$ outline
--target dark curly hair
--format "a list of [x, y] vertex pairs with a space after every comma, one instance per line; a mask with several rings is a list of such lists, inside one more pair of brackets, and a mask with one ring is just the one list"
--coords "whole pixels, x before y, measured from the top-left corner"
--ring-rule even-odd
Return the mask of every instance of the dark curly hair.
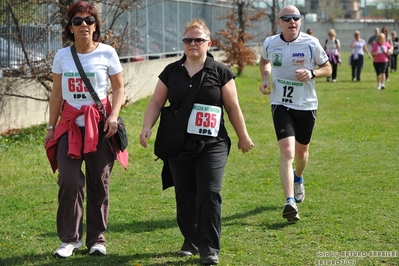
[[100, 26], [100, 22], [96, 8], [91, 4], [85, 1], [78, 1], [70, 6], [67, 12], [67, 16], [68, 22], [64, 29], [64, 38], [70, 41], [75, 42], [74, 34], [72, 33], [71, 32], [69, 27], [72, 25], [71, 19], [79, 12], [87, 12], [95, 18], [95, 31], [93, 34], [92, 40], [95, 41], [99, 41], [101, 36]]

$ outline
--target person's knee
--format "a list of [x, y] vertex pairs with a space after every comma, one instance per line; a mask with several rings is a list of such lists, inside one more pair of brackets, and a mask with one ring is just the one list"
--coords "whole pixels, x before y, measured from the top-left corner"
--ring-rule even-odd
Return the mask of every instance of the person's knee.
[[290, 147], [285, 147], [280, 149], [281, 153], [281, 159], [285, 161], [289, 161], [294, 159], [294, 149], [293, 149]]
[[296, 159], [298, 160], [307, 161], [308, 157], [309, 157], [309, 153], [308, 150], [304, 150], [300, 151], [297, 151], [296, 154]]

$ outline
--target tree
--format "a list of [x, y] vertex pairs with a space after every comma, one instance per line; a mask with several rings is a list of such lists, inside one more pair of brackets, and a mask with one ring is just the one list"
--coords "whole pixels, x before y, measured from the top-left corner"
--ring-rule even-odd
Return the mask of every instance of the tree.
[[[24, 1], [16, 1], [6, 0], [4, 7], [4, 11], [1, 13], [3, 17], [12, 22], [12, 34], [9, 31], [1, 32], [11, 39], [14, 39], [19, 46], [22, 53], [19, 54], [21, 58], [18, 58], [18, 63], [22, 63], [18, 69], [10, 70], [6, 70], [2, 73], [5, 75], [17, 75], [26, 78], [37, 80], [43, 87], [46, 95], [51, 91], [51, 87], [49, 83], [51, 80], [51, 64], [45, 62], [43, 57], [39, 61], [35, 62], [31, 51], [27, 48], [28, 40], [22, 34], [20, 23], [36, 22], [31, 14], [36, 8], [34, 5], [39, 5], [36, 3], [31, 3]], [[0, 107], [4, 107], [8, 97], [27, 97], [27, 96], [19, 93], [15, 88], [12, 82], [7, 82], [7, 85], [0, 90], [0, 101], [5, 101], [0, 103]], [[12, 45], [4, 40], [3, 44], [7, 44], [7, 47]], [[23, 73], [30, 73], [29, 77], [24, 77]], [[40, 101], [46, 101], [47, 99], [35, 98]], [[39, 74], [39, 64], [41, 64]], [[4, 56], [3, 52], [2, 56]]]
[[252, 22], [260, 20], [265, 15], [264, 11], [253, 10], [253, 16], [249, 15], [248, 8], [249, 5], [242, 1], [236, 1], [233, 5], [233, 9], [226, 14], [219, 17], [220, 20], [225, 19], [226, 21], [226, 29], [219, 30], [216, 34], [222, 37], [220, 38], [214, 38], [214, 44], [215, 46], [225, 51], [226, 55], [226, 59], [222, 61], [231, 67], [237, 67], [237, 75], [240, 76], [244, 69], [246, 64], [252, 65], [256, 64], [257, 58], [256, 52], [252, 49], [246, 46], [247, 41], [255, 39], [245, 30], [249, 27], [251, 27]]
[[263, 5], [267, 6], [266, 7], [266, 10], [271, 11], [265, 14], [268, 18], [271, 24], [271, 28], [272, 30], [271, 34], [274, 35], [278, 33], [278, 30], [277, 23], [279, 11], [285, 6], [289, 4], [292, 4], [290, 0], [274, 0], [270, 1], [263, 1]]
[[[51, 84], [52, 80], [51, 69], [53, 58], [56, 51], [49, 53], [43, 49], [47, 54], [43, 54], [41, 60], [36, 61], [32, 59], [32, 51], [28, 47], [33, 44], [44, 43], [48, 38], [47, 33], [63, 30], [68, 22], [66, 17], [67, 9], [77, 0], [37, 0], [33, 1], [19, 0], [8, 0], [0, 2], [0, 35], [2, 43], [2, 57], [7, 49], [18, 47], [22, 52], [18, 55], [17, 61], [19, 65], [17, 69], [11, 68], [5, 64], [10, 62], [2, 58], [2, 63], [3, 75], [10, 77], [18, 77], [18, 78], [7, 80], [6, 85], [0, 88], [0, 115], [6, 115], [3, 108], [11, 97], [30, 98], [40, 101], [44, 101], [48, 102], [52, 87]], [[122, 30], [116, 34], [115, 26], [118, 19], [125, 12], [140, 8], [142, 0], [116, 0], [112, 1], [104, 0], [97, 0], [95, 4], [99, 6], [99, 11], [106, 11], [105, 17], [102, 12], [102, 20], [107, 22], [108, 28], [104, 30], [101, 41], [109, 44], [115, 47], [118, 51], [127, 47], [123, 44], [125, 39], [137, 38], [137, 36], [133, 36], [131, 29], [134, 25], [125, 24]], [[42, 91], [38, 91], [33, 98], [21, 89], [21, 82], [27, 82], [34, 80], [41, 84]], [[62, 36], [59, 42], [64, 46], [69, 43]], [[30, 31], [35, 30], [34, 34]]]
[[384, 0], [384, 8], [379, 11], [381, 12], [377, 12], [382, 16], [388, 19], [398, 19], [398, 12], [399, 4], [399, 0]]
[[271, 5], [266, 2], [267, 9], [272, 11], [266, 16], [269, 18], [271, 25], [272, 31], [272, 35], [278, 34], [277, 33], [277, 23], [279, 10], [285, 5], [284, 0], [282, 4], [280, 4], [278, 3], [282, 1], [274, 0], [273, 0]]
[[319, 12], [323, 11], [327, 13], [328, 15], [329, 16], [323, 19], [330, 21], [334, 21], [334, 19], [341, 18], [343, 18], [345, 12], [343, 10], [340, 1], [334, 1], [320, 0], [319, 3]]

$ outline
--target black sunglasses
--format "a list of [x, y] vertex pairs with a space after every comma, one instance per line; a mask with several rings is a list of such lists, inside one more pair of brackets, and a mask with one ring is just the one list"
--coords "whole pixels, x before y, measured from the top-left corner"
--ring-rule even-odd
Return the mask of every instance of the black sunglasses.
[[279, 19], [285, 22], [290, 22], [292, 18], [296, 23], [301, 17], [298, 15], [284, 15], [286, 16], [281, 16]]
[[80, 26], [83, 22], [83, 21], [88, 25], [93, 25], [95, 23], [95, 19], [94, 16], [89, 16], [85, 17], [73, 17], [71, 21], [74, 26]]
[[182, 39], [183, 43], [189, 45], [190, 45], [194, 40], [195, 44], [199, 45], [197, 44], [202, 44], [204, 42], [208, 41], [208, 40], [201, 38], [186, 38]]

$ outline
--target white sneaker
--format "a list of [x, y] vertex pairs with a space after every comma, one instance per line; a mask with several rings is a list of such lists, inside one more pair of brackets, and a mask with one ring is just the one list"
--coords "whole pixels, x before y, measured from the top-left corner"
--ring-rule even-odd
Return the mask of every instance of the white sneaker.
[[89, 254], [92, 255], [97, 255], [101, 256], [102, 255], [106, 255], [106, 247], [104, 245], [100, 244], [97, 244], [93, 245], [90, 249]]
[[336, 79], [333, 79], [334, 84], [336, 81]]
[[300, 220], [299, 214], [298, 213], [298, 209], [296, 203], [292, 200], [288, 200], [290, 201], [287, 201], [284, 207], [282, 215], [283, 217], [284, 218], [288, 220], [288, 222], [295, 222]]
[[377, 87], [377, 90], [381, 90], [381, 85], [380, 83]]
[[302, 180], [302, 183], [300, 183], [294, 182], [294, 197], [297, 203], [300, 203], [304, 201], [305, 197], [305, 190], [304, 185]]
[[81, 247], [82, 246], [82, 242], [81, 240], [75, 243], [62, 243], [56, 250], [53, 254], [54, 256], [59, 257], [66, 258], [72, 255], [74, 249], [77, 249]]

